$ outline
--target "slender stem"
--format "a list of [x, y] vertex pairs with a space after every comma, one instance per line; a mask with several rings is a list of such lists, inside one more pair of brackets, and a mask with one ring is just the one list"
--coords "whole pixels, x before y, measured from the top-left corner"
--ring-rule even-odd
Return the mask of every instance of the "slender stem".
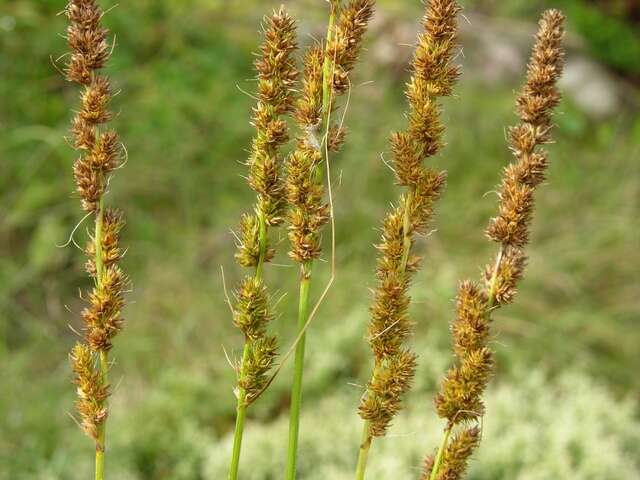
[[439, 447], [435, 458], [434, 463], [429, 480], [436, 480], [443, 458], [453, 426], [454, 425], [450, 422], [446, 426], [444, 433], [441, 443]]
[[[299, 291], [299, 306], [297, 332], [301, 335], [296, 347], [294, 365], [294, 379], [292, 387], [287, 462], [285, 478], [289, 480], [295, 480], [296, 476], [297, 455], [302, 394], [304, 361], [306, 338], [304, 331], [309, 315], [309, 294], [311, 283], [311, 272], [313, 261], [308, 261], [301, 266], [301, 275]], [[339, 0], [330, 0], [330, 12], [325, 49], [325, 56], [323, 66], [323, 90], [322, 123], [319, 127], [320, 132], [328, 124], [331, 111], [331, 100], [332, 86], [331, 81], [333, 66], [332, 60], [329, 56], [326, 49], [331, 40], [339, 4]], [[315, 177], [321, 182], [324, 174], [321, 162], [316, 168]]]
[[[102, 237], [104, 218], [104, 199], [101, 198], [96, 212], [94, 242], [95, 257], [94, 258], [96, 273], [95, 281], [98, 291], [102, 290], [103, 271], [104, 267], [102, 247]], [[98, 430], [98, 436], [96, 440], [95, 467], [95, 480], [104, 480], [105, 464], [106, 432], [106, 418], [100, 426]], [[108, 353], [103, 350], [99, 352], [99, 365], [102, 385], [108, 386]], [[107, 400], [103, 400], [103, 407], [106, 407]]]
[[369, 432], [370, 422], [365, 420], [363, 428], [362, 441], [360, 446], [357, 466], [355, 478], [357, 480], [364, 480], [367, 463], [368, 455], [372, 442], [372, 437]]
[[260, 211], [259, 218], [259, 256], [258, 263], [256, 268], [255, 276], [256, 280], [262, 280], [263, 270], [264, 265], [267, 252], [267, 239], [268, 241], [267, 232], [268, 227], [267, 225], [264, 213]]
[[411, 219], [411, 212], [414, 195], [415, 187], [412, 186], [406, 197], [403, 219], [403, 254], [401, 266], [401, 272], [405, 275], [408, 262], [408, 260], [411, 253], [412, 242]]
[[[297, 453], [302, 395], [303, 374], [304, 362], [306, 333], [300, 339], [296, 348], [294, 364], [294, 378], [292, 387], [288, 445], [286, 475], [286, 480], [294, 480], [296, 476]], [[309, 262], [301, 266], [301, 274], [299, 298], [298, 323], [298, 332], [303, 330], [307, 322], [309, 307], [309, 294], [311, 282], [311, 266]]]
[[325, 49], [325, 55], [323, 67], [323, 118], [327, 119], [330, 113], [331, 93], [332, 82], [331, 76], [333, 65], [332, 66], [333, 59], [329, 58], [326, 48], [332, 40], [333, 30], [339, 2], [331, 0], [330, 14]]
[[[247, 408], [246, 399], [246, 393], [244, 389], [238, 386], [237, 399], [236, 418], [233, 449], [228, 480], [236, 480], [238, 477], [238, 473], [243, 434]], [[250, 345], [247, 340], [244, 347], [241, 367], [240, 378], [242, 378], [244, 374], [244, 368], [250, 352]]]

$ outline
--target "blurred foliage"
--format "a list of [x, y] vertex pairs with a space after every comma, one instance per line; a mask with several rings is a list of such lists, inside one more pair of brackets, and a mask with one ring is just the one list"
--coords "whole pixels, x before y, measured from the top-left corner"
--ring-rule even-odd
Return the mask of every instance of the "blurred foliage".
[[[241, 274], [233, 262], [233, 237], [229, 234], [252, 195], [241, 176], [250, 136], [251, 72], [263, 2], [186, 0], [179, 2], [138, 0], [111, 10], [105, 20], [117, 34], [117, 47], [109, 70], [120, 93], [115, 99], [115, 123], [130, 153], [127, 165], [113, 180], [109, 201], [124, 208], [129, 222], [123, 242], [131, 247], [124, 260], [135, 286], [127, 312], [128, 323], [115, 348], [113, 415], [109, 424], [110, 474], [120, 480], [221, 478], [233, 416], [233, 372], [224, 356], [237, 357], [241, 340], [230, 321], [219, 270], [223, 265], [229, 287]], [[640, 120], [629, 116], [594, 124], [567, 98], [559, 117], [550, 180], [539, 196], [529, 270], [516, 304], [497, 315], [495, 344], [499, 366], [487, 422], [486, 438], [473, 475], [476, 480], [559, 478], [634, 478], [638, 471], [637, 406], [640, 381], [634, 366], [640, 364], [638, 317], [639, 208], [638, 199]], [[70, 244], [63, 248], [76, 224], [75, 240], [82, 243], [86, 233], [70, 173], [75, 154], [63, 139], [78, 91], [63, 80], [52, 64], [64, 51], [62, 0], [5, 0], [0, 7], [0, 174], [0, 344], [0, 478], [70, 480], [89, 477], [92, 446], [69, 418], [74, 396], [66, 355], [74, 341], [81, 302], [76, 292], [86, 284], [81, 253]], [[373, 277], [372, 248], [383, 213], [397, 193], [379, 152], [388, 157], [387, 134], [404, 121], [403, 77], [378, 67], [366, 53], [352, 93], [347, 123], [351, 132], [344, 154], [335, 159], [339, 277], [310, 334], [303, 431], [307, 460], [322, 467], [305, 478], [342, 478], [355, 453], [357, 387], [369, 369], [369, 353], [363, 340]], [[450, 361], [448, 327], [457, 280], [478, 275], [479, 267], [492, 256], [493, 248], [483, 237], [483, 228], [496, 207], [492, 189], [509, 155], [504, 142], [504, 126], [513, 122], [513, 85], [480, 86], [463, 79], [457, 97], [446, 104], [447, 150], [434, 162], [449, 171], [449, 185], [439, 205], [435, 231], [420, 243], [429, 256], [413, 287], [416, 349], [422, 353], [418, 384], [407, 415], [398, 420], [397, 433], [371, 457], [380, 473], [396, 467], [413, 472], [439, 429], [429, 404], [436, 382]], [[271, 479], [288, 402], [288, 367], [251, 413], [246, 455], [256, 461], [256, 478]], [[307, 42], [325, 13], [316, 0], [289, 2], [294, 13], [306, 13], [299, 29]], [[267, 274], [280, 293], [289, 292], [297, 277], [283, 253]], [[287, 295], [280, 301], [281, 314], [276, 323], [285, 344], [292, 340], [296, 295]], [[380, 8], [414, 22], [420, 5], [385, 0]], [[529, 15], [535, 2], [484, 3], [512, 15]], [[331, 432], [344, 442], [336, 451]], [[600, 22], [587, 38], [601, 35]], [[408, 435], [421, 425], [428, 425], [415, 437]], [[317, 270], [326, 279], [327, 264]], [[550, 445], [546, 458], [539, 445]]]
[[567, 15], [570, 28], [581, 34], [589, 49], [596, 58], [621, 73], [636, 79], [640, 79], [640, 10], [636, 1], [626, 0], [466, 0], [466, 4], [492, 14], [530, 18], [538, 14], [544, 8], [560, 8]]

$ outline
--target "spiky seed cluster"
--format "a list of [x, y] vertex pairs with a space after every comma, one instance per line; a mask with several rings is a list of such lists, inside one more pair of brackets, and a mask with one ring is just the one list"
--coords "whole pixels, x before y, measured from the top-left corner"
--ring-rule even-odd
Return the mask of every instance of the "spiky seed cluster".
[[[419, 35], [413, 62], [413, 76], [407, 88], [407, 96], [410, 106], [408, 127], [405, 131], [392, 133], [391, 140], [397, 184], [408, 187], [409, 191], [401, 197], [398, 207], [387, 215], [383, 227], [382, 242], [377, 246], [379, 253], [376, 276], [379, 283], [374, 295], [369, 332], [369, 340], [375, 359], [374, 373], [359, 407], [361, 417], [370, 422], [370, 435], [383, 436], [394, 415], [401, 407], [402, 396], [410, 387], [415, 368], [415, 355], [402, 346], [413, 328], [408, 314], [410, 275], [419, 268], [420, 257], [412, 253], [416, 234], [424, 233], [432, 216], [434, 203], [438, 198], [445, 182], [445, 174], [423, 166], [425, 159], [438, 153], [442, 147], [443, 127], [439, 118], [440, 112], [439, 97], [450, 95], [454, 84], [459, 75], [459, 67], [450, 64], [456, 48], [457, 15], [460, 9], [456, 2], [437, 0], [428, 4], [424, 22], [424, 32]], [[397, 378], [392, 384], [392, 388], [380, 388], [389, 384], [388, 378], [396, 374]]]
[[282, 210], [284, 206], [284, 196], [282, 182], [280, 175], [280, 149], [289, 139], [287, 123], [282, 117], [292, 109], [293, 101], [293, 88], [298, 75], [295, 64], [294, 53], [297, 48], [295, 20], [282, 8], [266, 19], [263, 29], [263, 41], [260, 58], [254, 63], [258, 76], [258, 102], [253, 113], [253, 122], [256, 132], [249, 161], [249, 184], [258, 194], [258, 202], [256, 208], [257, 215], [263, 217], [268, 225], [279, 225], [282, 221]]
[[70, 21], [67, 31], [68, 43], [71, 49], [71, 56], [66, 68], [66, 76], [68, 80], [82, 84], [84, 88], [81, 97], [81, 106], [72, 123], [73, 142], [75, 147], [81, 151], [81, 155], [74, 165], [74, 176], [84, 209], [90, 213], [98, 209], [98, 203], [106, 187], [109, 174], [117, 167], [120, 161], [120, 145], [116, 133], [112, 131], [98, 132], [98, 127], [111, 119], [112, 115], [107, 108], [111, 97], [111, 88], [107, 78], [97, 73], [103, 67], [111, 54], [106, 38], [109, 31], [101, 26], [102, 11], [94, 0], [71, 0], [67, 6], [66, 13]]
[[521, 248], [528, 244], [529, 230], [533, 208], [533, 194], [536, 187], [544, 180], [548, 162], [548, 152], [535, 148], [550, 141], [553, 110], [560, 102], [560, 95], [556, 83], [562, 73], [563, 55], [561, 44], [564, 33], [563, 25], [564, 17], [559, 11], [549, 10], [542, 16], [536, 42], [528, 68], [527, 82], [517, 100], [517, 110], [522, 122], [509, 130], [509, 144], [517, 161], [506, 168], [500, 191], [500, 206], [499, 215], [491, 221], [487, 231], [488, 236], [494, 241], [510, 247]]
[[[500, 243], [500, 251], [495, 262], [485, 268], [482, 286], [467, 281], [460, 284], [457, 303], [457, 315], [452, 325], [452, 332], [457, 363], [443, 379], [440, 393], [436, 396], [435, 403], [438, 414], [449, 421], [449, 428], [476, 420], [484, 414], [482, 395], [493, 370], [493, 354], [488, 345], [492, 310], [513, 301], [517, 284], [522, 277], [526, 262], [523, 248], [528, 241], [529, 229], [533, 207], [533, 192], [543, 180], [548, 163], [546, 152], [536, 149], [539, 145], [551, 141], [552, 109], [559, 104], [560, 96], [556, 83], [562, 72], [563, 52], [561, 44], [564, 33], [564, 17], [558, 10], [550, 10], [543, 13], [528, 69], [527, 81], [517, 101], [521, 123], [509, 131], [509, 143], [516, 160], [504, 170], [500, 196], [499, 215], [491, 220], [487, 232], [490, 239]], [[438, 474], [438, 479], [460, 478], [464, 462], [448, 460], [446, 455]], [[468, 442], [469, 453], [479, 443], [476, 439]], [[450, 471], [457, 475], [448, 476]]]
[[252, 343], [247, 357], [244, 363], [244, 373], [239, 380], [238, 386], [244, 390], [246, 394], [245, 402], [250, 405], [261, 391], [268, 380], [268, 374], [274, 364], [278, 351], [277, 339], [273, 336], [262, 336]]
[[326, 50], [326, 54], [331, 62], [335, 62], [332, 83], [332, 88], [336, 94], [344, 93], [350, 86], [349, 75], [356, 63], [361, 49], [363, 36], [374, 13], [375, 0], [352, 0], [340, 10], [339, 15]]
[[96, 216], [96, 236], [90, 238], [85, 251], [87, 255], [86, 270], [94, 279], [95, 286], [88, 295], [88, 305], [81, 313], [84, 323], [84, 343], [78, 343], [71, 353], [71, 358], [79, 395], [77, 406], [82, 418], [82, 425], [87, 434], [97, 440], [100, 427], [107, 417], [106, 399], [110, 390], [96, 364], [98, 354], [108, 352], [112, 346], [112, 339], [121, 329], [123, 324], [122, 311], [128, 279], [117, 264], [123, 253], [119, 245], [120, 232], [124, 224], [123, 214], [115, 209], [101, 208], [102, 200], [111, 172], [119, 166], [122, 148], [116, 132], [100, 128], [113, 117], [108, 107], [111, 96], [111, 88], [108, 78], [99, 74], [111, 54], [107, 40], [108, 30], [100, 26], [103, 12], [94, 0], [70, 0], [65, 11], [70, 23], [67, 32], [68, 43], [71, 49], [71, 56], [66, 68], [66, 79], [83, 85], [80, 108], [72, 122], [73, 145], [81, 153], [74, 165], [74, 174], [83, 208]]
[[236, 294], [236, 307], [234, 310], [234, 323], [245, 335], [247, 341], [255, 341], [263, 337], [265, 334], [267, 326], [273, 318], [270, 308], [268, 295], [266, 287], [261, 280], [253, 277], [245, 277]]
[[108, 412], [104, 403], [109, 394], [107, 388], [103, 383], [100, 374], [94, 367], [95, 359], [91, 350], [87, 345], [78, 342], [71, 351], [70, 358], [72, 364], [75, 377], [74, 382], [77, 386], [77, 394], [76, 407], [81, 417], [81, 426], [88, 436], [97, 441], [99, 429], [107, 418]]
[[277, 353], [277, 339], [266, 335], [267, 327], [273, 318], [268, 291], [259, 273], [264, 263], [270, 262], [276, 252], [269, 244], [268, 228], [281, 224], [285, 204], [283, 183], [281, 177], [281, 149], [289, 140], [288, 126], [283, 116], [293, 110], [293, 88], [298, 76], [295, 64], [294, 54], [297, 48], [296, 26], [292, 17], [282, 8], [265, 19], [260, 57], [255, 63], [258, 80], [258, 102], [253, 111], [253, 124], [256, 130], [248, 163], [249, 171], [248, 182], [258, 196], [254, 214], [246, 214], [241, 217], [239, 242], [236, 258], [239, 264], [246, 267], [256, 267], [256, 275], [246, 276], [236, 291], [236, 305], [234, 309], [234, 324], [244, 333], [247, 350], [244, 360], [237, 368], [238, 376], [238, 386], [243, 392], [245, 404], [249, 404], [264, 385], [268, 371], [274, 363]]
[[[443, 467], [439, 469], [436, 480], [459, 480], [463, 478], [467, 468], [468, 460], [480, 441], [480, 429], [476, 426], [464, 428], [452, 438], [445, 451], [442, 460]], [[434, 455], [429, 455], [426, 459], [421, 480], [426, 480], [430, 478], [434, 464]]]
[[323, 52], [321, 47], [317, 45], [309, 48], [305, 55], [302, 96], [297, 103], [295, 117], [300, 128], [305, 134], [298, 137], [296, 149], [289, 155], [286, 165], [286, 195], [289, 206], [289, 236], [291, 247], [289, 254], [292, 259], [302, 264], [319, 257], [321, 253], [320, 229], [329, 220], [329, 209], [324, 200], [324, 185], [318, 180], [316, 172], [322, 161], [320, 133], [322, 121], [323, 95]]
[[462, 282], [459, 288], [457, 303], [457, 316], [452, 325], [452, 333], [454, 340], [454, 350], [459, 364], [450, 369], [442, 384], [442, 388], [435, 401], [438, 414], [453, 423], [458, 423], [479, 417], [484, 413], [484, 407], [481, 396], [492, 372], [493, 364], [493, 354], [487, 345], [489, 337], [489, 300], [486, 293], [477, 285], [472, 282]]

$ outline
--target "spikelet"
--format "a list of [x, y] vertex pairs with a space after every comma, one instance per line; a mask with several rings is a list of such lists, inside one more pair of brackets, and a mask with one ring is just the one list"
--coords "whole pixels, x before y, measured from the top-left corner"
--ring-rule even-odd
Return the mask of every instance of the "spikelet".
[[[482, 286], [468, 281], [460, 284], [457, 302], [457, 315], [452, 325], [452, 332], [457, 363], [443, 379], [441, 389], [435, 400], [436, 410], [441, 417], [448, 420], [448, 432], [456, 426], [477, 420], [484, 414], [483, 393], [493, 371], [493, 352], [488, 346], [492, 310], [513, 302], [517, 284], [522, 277], [526, 262], [523, 250], [528, 241], [530, 224], [534, 205], [533, 195], [536, 187], [543, 181], [548, 162], [547, 153], [537, 147], [550, 141], [553, 109], [561, 99], [556, 83], [562, 72], [563, 52], [561, 44], [564, 32], [564, 17], [558, 10], [550, 10], [543, 13], [528, 69], [527, 81], [517, 101], [520, 124], [510, 129], [508, 139], [516, 161], [505, 168], [499, 195], [499, 215], [491, 220], [486, 235], [501, 246], [495, 262], [485, 268]], [[465, 463], [445, 454], [435, 479], [461, 478]], [[470, 454], [478, 443], [477, 439], [468, 439], [466, 446], [460, 450]], [[447, 448], [448, 452], [461, 437], [456, 437]]]
[[[333, 113], [338, 109], [337, 100], [349, 90], [351, 86], [350, 75], [358, 60], [362, 47], [364, 35], [374, 14], [375, 8], [375, 0], [351, 0], [343, 6], [340, 1], [331, 0], [333, 14], [337, 16], [335, 23], [328, 33], [328, 37], [323, 61], [328, 80], [324, 93], [324, 100], [327, 113]], [[347, 129], [336, 115], [329, 119], [329, 125], [326, 141], [329, 152], [338, 152], [344, 143], [347, 133]]]
[[317, 170], [322, 162], [320, 131], [322, 123], [323, 97], [323, 52], [321, 46], [313, 46], [305, 53], [302, 95], [296, 106], [295, 117], [300, 129], [305, 133], [298, 138], [296, 149], [288, 156], [286, 164], [286, 195], [289, 206], [289, 237], [291, 248], [289, 256], [297, 262], [303, 264], [319, 257], [321, 253], [320, 236], [320, 229], [329, 220], [329, 210], [324, 198], [324, 187], [317, 177]]
[[266, 336], [267, 326], [273, 318], [268, 291], [262, 279], [262, 266], [273, 259], [275, 251], [269, 244], [269, 229], [282, 223], [285, 204], [284, 187], [281, 175], [281, 149], [289, 140], [288, 128], [284, 116], [293, 110], [293, 88], [298, 75], [295, 65], [294, 54], [297, 48], [296, 26], [292, 17], [281, 6], [280, 10], [265, 18], [263, 28], [263, 42], [260, 49], [260, 55], [255, 64], [258, 81], [258, 102], [253, 111], [252, 123], [256, 131], [247, 165], [249, 170], [248, 183], [257, 194], [257, 199], [253, 214], [242, 215], [236, 259], [240, 265], [248, 268], [256, 267], [255, 275], [247, 275], [236, 291], [236, 305], [234, 309], [234, 324], [245, 334], [246, 355], [237, 367], [240, 396], [245, 405], [249, 404], [264, 384], [266, 374], [275, 360], [277, 352], [276, 338]]
[[96, 372], [94, 365], [95, 359], [92, 352], [87, 345], [80, 343], [76, 343], [70, 354], [70, 358], [75, 376], [74, 381], [77, 387], [77, 394], [76, 407], [82, 419], [81, 426], [87, 435], [97, 441], [99, 431], [106, 419], [108, 414], [104, 402], [108, 396], [108, 390], [102, 381], [100, 373]]
[[[454, 84], [459, 75], [459, 67], [451, 64], [456, 47], [457, 17], [460, 7], [454, 0], [438, 0], [429, 2], [424, 20], [424, 32], [419, 35], [412, 66], [413, 74], [406, 93], [410, 106], [408, 127], [405, 131], [392, 133], [391, 140], [394, 167], [397, 183], [408, 188], [395, 209], [387, 215], [383, 227], [382, 241], [377, 247], [379, 254], [376, 274], [378, 285], [375, 291], [368, 334], [375, 361], [374, 371], [359, 408], [360, 417], [369, 422], [369, 435], [374, 436], [384, 435], [393, 417], [401, 407], [402, 397], [411, 386], [416, 364], [416, 356], [402, 345], [413, 329], [408, 315], [410, 275], [419, 268], [420, 257], [412, 253], [416, 235], [424, 233], [432, 216], [434, 203], [438, 198], [445, 182], [445, 174], [423, 166], [425, 159], [438, 153], [442, 147], [443, 127], [439, 118], [440, 110], [439, 97], [450, 95]], [[391, 383], [389, 377], [396, 377]]]
[[[452, 438], [443, 454], [443, 466], [439, 471], [435, 480], [461, 480], [466, 472], [468, 460], [479, 443], [480, 439], [480, 429], [476, 426], [466, 427]], [[433, 469], [435, 460], [433, 456], [429, 455], [425, 460], [423, 472], [420, 480], [425, 480], [429, 479]]]
[[250, 185], [258, 194], [258, 202], [256, 206], [256, 214], [264, 219], [268, 225], [277, 225], [281, 223], [284, 204], [283, 188], [280, 176], [280, 147], [289, 141], [287, 123], [281, 116], [291, 111], [293, 100], [293, 87], [298, 76], [293, 55], [297, 48], [295, 21], [282, 8], [266, 19], [263, 29], [263, 41], [260, 58], [254, 63], [258, 76], [258, 102], [254, 110], [252, 123], [257, 131], [253, 142], [251, 154], [248, 162], [249, 172], [248, 180]]
[[[112, 50], [107, 43], [108, 30], [100, 25], [103, 12], [94, 0], [70, 0], [65, 11], [70, 23], [67, 32], [67, 40], [72, 52], [66, 68], [66, 78], [83, 86], [80, 108], [72, 121], [73, 146], [81, 153], [74, 165], [74, 177], [84, 210], [95, 215], [96, 228], [85, 249], [87, 257], [86, 270], [96, 283], [87, 296], [88, 305], [81, 313], [84, 323], [84, 343], [76, 344], [70, 356], [78, 389], [77, 407], [82, 419], [82, 426], [86, 433], [95, 440], [98, 450], [104, 450], [103, 426], [108, 414], [106, 401], [109, 395], [109, 386], [106, 380], [107, 365], [106, 356], [112, 346], [112, 339], [123, 327], [122, 311], [124, 304], [124, 293], [128, 287], [128, 278], [117, 265], [123, 253], [119, 245], [120, 233], [124, 225], [124, 218], [119, 210], [103, 207], [103, 198], [111, 173], [121, 164], [122, 148], [116, 133], [103, 127], [113, 116], [108, 107], [113, 92], [109, 80], [98, 72], [105, 66]], [[100, 357], [100, 367], [96, 366]]]
[[357, 62], [361, 49], [363, 36], [374, 13], [375, 0], [352, 0], [340, 8], [339, 15], [327, 45], [326, 54], [330, 61], [334, 63], [332, 83], [332, 89], [337, 94], [343, 94], [350, 86], [349, 75]]

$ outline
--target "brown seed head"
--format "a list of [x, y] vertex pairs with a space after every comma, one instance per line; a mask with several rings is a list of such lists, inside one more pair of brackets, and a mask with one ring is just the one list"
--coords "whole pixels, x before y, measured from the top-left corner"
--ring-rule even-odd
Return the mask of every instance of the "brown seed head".
[[234, 323], [245, 335], [247, 341], [255, 341], [265, 336], [266, 328], [273, 318], [269, 303], [269, 299], [266, 287], [261, 280], [251, 276], [246, 276], [236, 293], [236, 306], [234, 310]]
[[287, 123], [280, 117], [293, 109], [293, 88], [298, 75], [295, 65], [294, 54], [297, 48], [295, 22], [283, 8], [265, 19], [260, 57], [255, 63], [258, 79], [258, 103], [253, 112], [253, 121], [256, 131], [248, 164], [249, 170], [248, 180], [250, 185], [258, 194], [258, 203], [256, 208], [260, 217], [264, 218], [268, 225], [279, 225], [282, 221], [282, 211], [284, 207], [284, 191], [280, 174], [280, 148], [289, 140]]
[[[452, 438], [447, 447], [442, 458], [442, 462], [436, 480], [461, 480], [466, 473], [468, 461], [474, 451], [478, 446], [480, 442], [480, 430], [477, 426], [465, 427]], [[421, 480], [427, 480], [431, 475], [434, 459], [430, 454], [425, 461], [425, 466]]]
[[348, 89], [350, 84], [349, 75], [356, 63], [361, 49], [363, 36], [374, 13], [375, 0], [352, 0], [341, 8], [329, 43], [325, 53], [334, 65], [332, 88], [336, 94], [342, 94]]
[[359, 413], [362, 419], [370, 421], [369, 432], [371, 436], [384, 436], [394, 417], [402, 407], [402, 399], [404, 395], [411, 387], [415, 373], [416, 365], [416, 357], [414, 353], [405, 350], [386, 358], [375, 372], [368, 386], [368, 394], [363, 398], [359, 407]]
[[238, 382], [239, 387], [245, 390], [246, 396], [245, 400], [247, 405], [251, 404], [262, 390], [268, 380], [268, 373], [274, 365], [277, 354], [278, 347], [276, 338], [271, 336], [264, 336], [249, 344], [249, 354], [244, 364], [244, 373], [239, 367], [238, 371], [240, 372]]
[[66, 72], [68, 80], [88, 85], [92, 82], [93, 73], [104, 66], [110, 55], [110, 48], [106, 41], [108, 31], [100, 25], [103, 12], [94, 0], [71, 0], [64, 11], [71, 22], [67, 30], [67, 38], [69, 46], [72, 50], [70, 59], [67, 65]]
[[491, 220], [486, 233], [491, 239], [504, 245], [522, 248], [528, 243], [529, 231], [534, 202], [533, 195], [534, 189], [544, 180], [548, 162], [547, 153], [543, 150], [535, 150], [539, 145], [549, 142], [553, 110], [560, 102], [560, 94], [556, 84], [562, 72], [564, 55], [561, 44], [564, 33], [564, 17], [558, 10], [549, 10], [543, 14], [527, 72], [527, 80], [517, 101], [517, 110], [521, 120], [520, 124], [510, 129], [508, 139], [516, 161], [505, 170], [499, 195], [500, 201], [499, 215]]
[[419, 268], [421, 257], [412, 253], [416, 234], [425, 233], [433, 213], [433, 205], [440, 195], [446, 179], [446, 174], [422, 166], [424, 159], [439, 152], [443, 127], [440, 121], [440, 108], [437, 97], [449, 95], [458, 76], [458, 68], [450, 65], [455, 48], [456, 18], [459, 8], [455, 1], [433, 1], [428, 5], [424, 25], [426, 31], [419, 36], [413, 63], [413, 76], [407, 88], [407, 97], [410, 105], [409, 124], [405, 131], [393, 133], [390, 140], [394, 161], [394, 168], [398, 184], [409, 187], [409, 191], [400, 197], [399, 205], [386, 216], [383, 227], [382, 240], [377, 246], [379, 252], [376, 273], [378, 284], [375, 290], [368, 335], [375, 360], [374, 374], [360, 405], [360, 416], [370, 422], [372, 436], [384, 435], [387, 427], [401, 406], [401, 398], [410, 386], [414, 368], [407, 368], [402, 379], [403, 388], [382, 389], [378, 387], [390, 378], [399, 375], [398, 365], [408, 365], [408, 355], [415, 362], [415, 357], [402, 346], [414, 327], [408, 315], [410, 300], [408, 293], [412, 273]]
[[87, 435], [97, 441], [99, 428], [107, 418], [107, 411], [104, 406], [104, 402], [108, 396], [108, 385], [103, 385], [101, 373], [95, 370], [95, 360], [89, 347], [81, 343], [76, 343], [70, 354], [70, 359], [75, 377], [74, 382], [77, 387], [77, 395], [76, 406], [81, 418], [81, 426]]

